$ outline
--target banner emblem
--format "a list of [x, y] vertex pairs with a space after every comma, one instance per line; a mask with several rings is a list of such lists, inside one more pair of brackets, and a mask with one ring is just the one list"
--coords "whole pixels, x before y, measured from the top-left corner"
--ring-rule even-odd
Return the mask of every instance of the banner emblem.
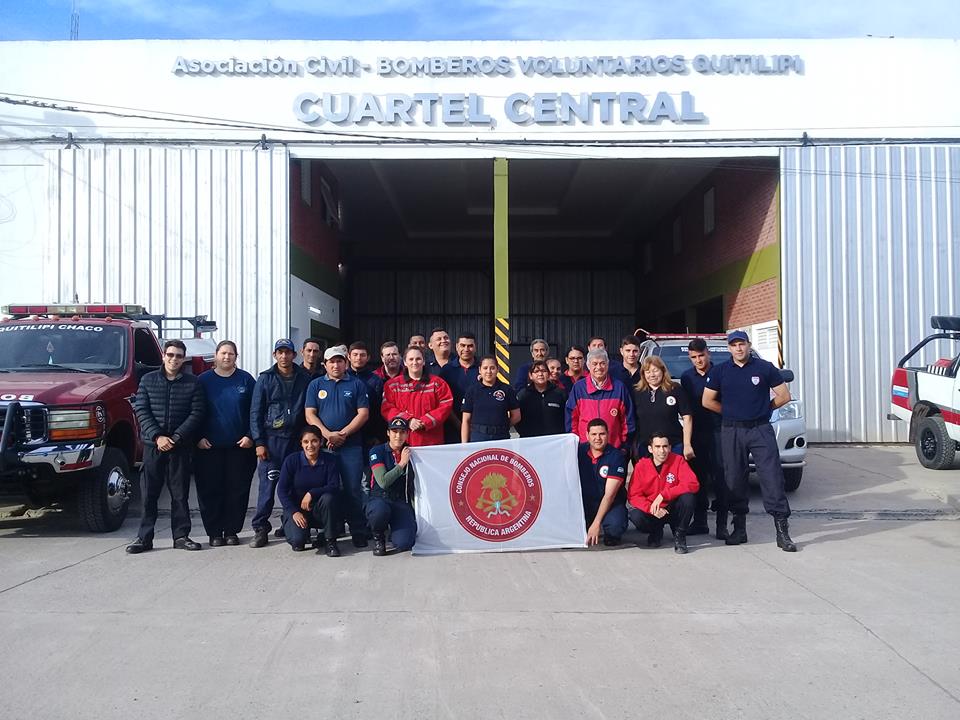
[[540, 512], [542, 500], [540, 480], [532, 464], [519, 454], [502, 448], [490, 448], [470, 455], [461, 462], [451, 477], [449, 498], [453, 514], [465, 531], [479, 539], [491, 542], [504, 542], [519, 537], [533, 526]]

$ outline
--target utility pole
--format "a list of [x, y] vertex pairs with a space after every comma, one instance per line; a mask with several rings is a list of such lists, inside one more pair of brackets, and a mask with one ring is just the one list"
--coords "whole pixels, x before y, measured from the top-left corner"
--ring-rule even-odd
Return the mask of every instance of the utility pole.
[[79, 30], [79, 0], [72, 0], [72, 7], [70, 21], [70, 40], [78, 40]]

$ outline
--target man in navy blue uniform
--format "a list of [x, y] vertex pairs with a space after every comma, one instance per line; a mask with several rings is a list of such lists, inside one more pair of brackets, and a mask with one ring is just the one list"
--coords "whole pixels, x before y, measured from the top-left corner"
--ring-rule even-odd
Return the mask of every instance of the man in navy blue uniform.
[[688, 343], [688, 355], [692, 366], [681, 375], [681, 385], [690, 398], [693, 417], [692, 443], [695, 457], [689, 461], [699, 480], [700, 488], [697, 494], [693, 520], [687, 535], [708, 534], [707, 518], [710, 490], [714, 491], [716, 516], [716, 538], [724, 541], [728, 536], [728, 510], [726, 500], [726, 487], [723, 470], [721, 443], [721, 416], [703, 407], [702, 400], [707, 378], [713, 366], [707, 344], [703, 338], [695, 338]]
[[627, 458], [623, 451], [610, 445], [608, 441], [608, 429], [605, 420], [595, 418], [588, 423], [587, 430], [588, 441], [580, 443], [578, 450], [578, 464], [587, 533], [586, 541], [588, 545], [597, 545], [602, 530], [604, 546], [615, 546], [620, 544], [627, 525], [626, 492], [624, 485], [627, 466]]
[[313, 380], [307, 390], [305, 404], [306, 421], [319, 429], [326, 443], [328, 452], [333, 453], [336, 458], [342, 485], [341, 500], [350, 529], [354, 546], [360, 549], [367, 546], [368, 529], [363, 511], [364, 495], [362, 485], [364, 465], [363, 427], [369, 418], [369, 399], [366, 385], [362, 380], [347, 373], [347, 348], [339, 345], [327, 349], [324, 354], [326, 376]]
[[298, 450], [300, 432], [304, 426], [304, 398], [311, 374], [293, 361], [296, 356], [295, 344], [289, 339], [283, 338], [276, 341], [273, 355], [276, 362], [272, 367], [259, 375], [254, 389], [250, 415], [250, 435], [256, 448], [259, 482], [257, 508], [252, 521], [255, 536], [250, 546], [260, 548], [266, 545], [271, 527], [270, 518], [274, 505], [281, 464], [286, 456]]
[[365, 509], [367, 520], [373, 532], [375, 556], [386, 556], [386, 532], [389, 526], [393, 543], [397, 551], [410, 550], [414, 545], [417, 527], [415, 513], [412, 504], [414, 493], [414, 472], [410, 461], [410, 449], [408, 445], [409, 425], [407, 419], [396, 417], [389, 422], [387, 443], [372, 448], [369, 453], [369, 461], [371, 472], [369, 495]]
[[520, 412], [516, 394], [511, 386], [499, 380], [497, 376], [497, 362], [495, 356], [485, 356], [481, 359], [480, 368], [481, 382], [472, 384], [466, 391], [461, 407], [462, 413], [461, 443], [508, 439], [511, 427], [520, 420]]
[[640, 350], [640, 340], [634, 336], [625, 336], [621, 342], [620, 349], [621, 361], [611, 359], [609, 371], [611, 375], [622, 382], [628, 389], [632, 389], [641, 380], [641, 372], [639, 360]]
[[733, 530], [726, 539], [726, 545], [736, 545], [747, 542], [746, 525], [749, 497], [748, 475], [750, 454], [752, 455], [760, 482], [765, 511], [774, 517], [778, 547], [787, 552], [796, 552], [796, 545], [789, 536], [788, 518], [790, 514], [775, 434], [769, 421], [772, 410], [784, 406], [791, 398], [780, 371], [771, 363], [751, 354], [751, 344], [745, 332], [737, 330], [730, 333], [727, 339], [732, 359], [712, 368], [706, 379], [702, 402], [706, 409], [720, 414], [722, 419], [721, 441], [729, 507], [733, 514]]
[[455, 428], [455, 433], [451, 434], [445, 430], [444, 442], [460, 442], [462, 420], [461, 415], [462, 402], [467, 390], [473, 385], [479, 382], [479, 365], [476, 359], [476, 338], [474, 334], [469, 332], [463, 332], [458, 335], [455, 347], [456, 354], [437, 374], [447, 382], [453, 395], [453, 409], [447, 424]]
[[363, 427], [363, 442], [365, 450], [386, 440], [386, 424], [381, 414], [381, 406], [384, 381], [374, 370], [369, 363], [370, 357], [369, 351], [365, 343], [361, 341], [352, 342], [348, 349], [349, 357], [348, 373], [364, 382], [367, 388], [369, 403], [369, 419]]

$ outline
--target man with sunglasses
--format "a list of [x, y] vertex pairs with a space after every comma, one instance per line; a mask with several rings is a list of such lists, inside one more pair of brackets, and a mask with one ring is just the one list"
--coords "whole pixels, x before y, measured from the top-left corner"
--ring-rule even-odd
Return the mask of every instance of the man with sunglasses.
[[206, 409], [205, 393], [196, 376], [182, 372], [186, 354], [185, 344], [179, 340], [169, 340], [164, 345], [163, 368], [144, 375], [137, 391], [134, 406], [144, 447], [142, 477], [143, 514], [137, 538], [126, 547], [127, 554], [138, 554], [152, 549], [159, 496], [166, 483], [171, 497], [171, 527], [175, 549], [200, 550], [200, 545], [189, 538], [191, 523], [188, 504], [192, 454]]

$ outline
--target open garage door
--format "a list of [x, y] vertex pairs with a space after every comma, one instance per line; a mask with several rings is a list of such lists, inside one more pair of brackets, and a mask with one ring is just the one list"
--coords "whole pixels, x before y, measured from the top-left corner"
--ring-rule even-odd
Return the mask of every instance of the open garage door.
[[[548, 340], [555, 355], [597, 333], [612, 346], [640, 325], [650, 330], [716, 331], [778, 319], [779, 269], [776, 187], [779, 173], [776, 159], [733, 159], [616, 160], [551, 158], [509, 160], [510, 321], [515, 365], [526, 360], [529, 341], [540, 336]], [[402, 344], [414, 333], [426, 334], [437, 325], [451, 332], [474, 331], [481, 353], [492, 350], [493, 302], [493, 160], [295, 160], [328, 185], [342, 210], [336, 238], [340, 280], [340, 330], [344, 340], [362, 339], [372, 347], [389, 338]]]

